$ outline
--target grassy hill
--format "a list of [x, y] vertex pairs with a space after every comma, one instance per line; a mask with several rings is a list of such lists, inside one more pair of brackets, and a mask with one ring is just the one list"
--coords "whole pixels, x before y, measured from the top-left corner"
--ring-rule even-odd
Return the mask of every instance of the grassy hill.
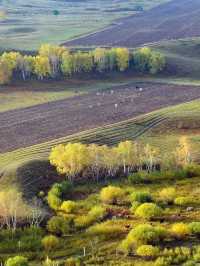
[[173, 41], [164, 41], [158, 44], [154, 44], [153, 47], [157, 50], [161, 52], [166, 56], [167, 62], [167, 71], [171, 77], [171, 78], [174, 76], [186, 78], [190, 79], [190, 83], [193, 79], [197, 79], [199, 78], [200, 68], [200, 38], [193, 38], [191, 39], [185, 39]]
[[36, 49], [42, 43], [61, 43], [67, 40], [81, 35], [87, 33], [95, 31], [108, 25], [117, 19], [125, 16], [132, 15], [137, 13], [137, 7], [139, 6], [145, 9], [148, 9], [168, 0], [148, 0], [140, 1], [136, 0], [124, 1], [113, 1], [99, 0], [92, 1], [88, 0], [72, 1], [60, 1], [44, 0], [36, 1], [30, 0], [27, 5], [23, 0], [12, 1], [2, 0], [0, 3], [0, 11], [3, 11], [5, 15], [0, 17], [0, 49], [8, 49], [31, 50]]
[[[70, 141], [76, 142], [91, 143], [114, 145], [123, 140], [133, 140], [137, 139], [145, 143], [151, 144], [159, 148], [163, 154], [171, 151], [178, 142], [179, 138], [182, 134], [187, 135], [193, 147], [193, 155], [196, 160], [199, 160], [200, 140], [200, 124], [199, 120], [200, 114], [200, 100], [193, 101], [172, 107], [165, 108], [139, 117], [111, 125], [90, 130], [62, 138], [36, 145], [6, 153], [0, 155], [0, 167], [2, 176], [1, 180], [1, 184], [13, 183], [15, 179], [16, 171], [21, 166], [34, 160], [47, 160], [51, 148], [61, 143], [66, 143]], [[30, 180], [29, 176], [22, 182], [29, 184]], [[41, 178], [40, 174], [37, 178]], [[34, 179], [31, 183], [35, 183]]]
[[119, 23], [107, 29], [67, 42], [66, 45], [71, 46], [117, 46], [136, 47], [145, 45], [151, 43], [156, 43], [165, 40], [170, 40], [200, 36], [200, 22], [199, 18], [200, 2], [197, 0], [173, 0], [136, 16], [131, 16], [127, 18], [121, 19]]

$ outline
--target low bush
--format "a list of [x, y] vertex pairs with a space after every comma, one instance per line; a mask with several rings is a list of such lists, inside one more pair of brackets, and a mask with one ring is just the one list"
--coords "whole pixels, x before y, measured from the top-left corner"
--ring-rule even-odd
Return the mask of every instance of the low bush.
[[137, 201], [133, 201], [132, 204], [131, 208], [130, 209], [131, 213], [135, 214], [136, 209], [141, 205], [141, 203]]
[[150, 220], [154, 218], [157, 218], [161, 216], [163, 212], [161, 208], [154, 203], [145, 203], [141, 205], [136, 209], [135, 214], [136, 216], [146, 220]]
[[81, 266], [82, 264], [81, 265], [81, 260], [79, 258], [75, 258], [71, 257], [72, 258], [69, 258], [66, 260], [64, 265], [67, 266]]
[[73, 221], [71, 220], [67, 220], [63, 217], [59, 216], [54, 216], [48, 221], [47, 226], [47, 230], [51, 233], [58, 234], [56, 235], [61, 235], [68, 234], [71, 230], [72, 225]]
[[138, 184], [143, 182], [144, 181], [141, 174], [138, 172], [133, 174], [132, 174], [128, 176], [128, 179], [129, 183], [134, 184]]
[[191, 178], [192, 177], [196, 177], [200, 176], [200, 165], [194, 164], [189, 164], [191, 165], [187, 165], [184, 169], [186, 171], [187, 175], [187, 177]]
[[154, 258], [158, 256], [159, 254], [159, 248], [151, 245], [144, 245], [140, 246], [138, 249], [137, 247], [136, 254], [139, 256], [147, 258]]
[[194, 203], [194, 200], [190, 197], [185, 197], [187, 196], [183, 197], [179, 197], [175, 198], [174, 203], [179, 206], [187, 206]]
[[98, 224], [96, 224], [90, 227], [87, 231], [87, 232], [89, 235], [102, 236], [104, 238], [113, 238], [117, 237], [125, 232], [125, 228], [124, 228], [120, 225], [115, 223], [115, 222], [111, 220]]
[[89, 227], [93, 222], [94, 221], [92, 217], [88, 215], [80, 215], [82, 216], [77, 216], [74, 221], [75, 227], [79, 229], [83, 229]]
[[65, 197], [69, 196], [70, 193], [72, 189], [72, 186], [70, 182], [66, 181], [65, 181], [61, 183], [55, 183], [49, 191], [47, 197], [47, 201], [49, 205], [49, 207], [53, 209], [54, 210], [58, 210], [60, 207], [62, 203], [62, 199], [65, 195]]
[[190, 235], [190, 230], [188, 225], [183, 223], [175, 223], [177, 224], [173, 224], [171, 228], [171, 232], [174, 237], [178, 239], [183, 239], [189, 235]]
[[89, 211], [88, 216], [94, 221], [100, 221], [104, 219], [107, 214], [107, 212], [105, 208], [101, 206], [95, 206]]
[[200, 235], [200, 222], [193, 222], [188, 225], [189, 229], [190, 230], [192, 234], [199, 235]]
[[134, 249], [136, 246], [153, 244], [157, 244], [165, 238], [167, 234], [167, 231], [162, 227], [157, 227], [159, 226], [154, 227], [148, 224], [142, 224], [144, 225], [139, 225], [130, 231], [125, 240], [123, 240], [120, 247], [122, 250], [123, 251], [128, 254], [133, 253]]
[[130, 197], [132, 201], [136, 201], [141, 203], [152, 202], [152, 198], [150, 193], [148, 192], [133, 192], [130, 196]]
[[172, 258], [170, 257], [158, 257], [155, 262], [154, 265], [157, 266], [170, 266], [172, 263]]
[[77, 207], [77, 206], [76, 202], [68, 200], [69, 201], [63, 201], [63, 203], [61, 205], [60, 210], [66, 213], [74, 213], [76, 211]]
[[172, 203], [173, 203], [174, 200], [176, 196], [176, 192], [175, 188], [171, 187], [167, 187], [169, 188], [165, 188], [160, 191], [159, 195], [161, 200], [169, 204]]
[[196, 262], [193, 260], [189, 260], [187, 261], [182, 265], [185, 266], [197, 266]]
[[47, 257], [45, 261], [43, 262], [42, 266], [58, 266], [61, 264], [56, 261], [54, 261], [50, 259]]
[[5, 266], [27, 266], [29, 265], [28, 262], [27, 258], [26, 258], [22, 256], [15, 256], [17, 257], [10, 258], [6, 261]]
[[49, 252], [50, 251], [57, 249], [59, 245], [59, 240], [56, 236], [52, 235], [47, 235], [49, 236], [45, 236], [42, 240], [42, 244], [45, 250]]
[[125, 195], [125, 191], [119, 187], [111, 186], [107, 186], [109, 187], [105, 187], [101, 190], [100, 194], [100, 197], [102, 201], [102, 202], [110, 204], [117, 204], [121, 202], [122, 201], [123, 201]]

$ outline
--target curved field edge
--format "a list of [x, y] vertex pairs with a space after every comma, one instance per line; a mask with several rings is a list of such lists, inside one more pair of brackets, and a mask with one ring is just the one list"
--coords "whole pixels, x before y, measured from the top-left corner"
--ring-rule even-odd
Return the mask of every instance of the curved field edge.
[[[188, 131], [184, 132], [184, 134], [188, 134], [193, 143], [195, 143], [194, 148], [194, 154], [197, 147], [200, 146], [200, 134], [198, 122], [200, 115], [200, 99], [193, 101], [171, 107], [164, 108], [138, 117], [114, 124], [85, 131], [75, 134], [43, 143], [20, 149], [8, 153], [0, 154], [0, 170], [2, 174], [15, 172], [17, 167], [22, 164], [32, 160], [46, 160], [52, 147], [53, 147], [59, 144], [70, 142], [96, 143], [101, 144], [114, 145], [121, 141], [128, 139], [131, 140], [139, 139], [142, 141], [153, 144], [161, 149], [162, 153], [167, 151], [177, 143], [180, 133], [179, 129], [176, 130], [168, 128], [168, 132], [164, 126], [169, 122], [175, 123], [178, 121], [184, 121], [186, 120], [190, 122], [197, 123], [197, 129], [195, 133]], [[161, 132], [157, 129], [161, 127]], [[153, 133], [154, 129], [158, 130], [154, 133]], [[165, 130], [162, 130], [163, 126]]]

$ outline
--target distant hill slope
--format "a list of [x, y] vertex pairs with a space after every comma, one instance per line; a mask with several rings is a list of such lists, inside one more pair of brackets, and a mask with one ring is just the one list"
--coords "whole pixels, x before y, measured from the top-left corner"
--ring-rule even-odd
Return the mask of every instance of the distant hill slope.
[[93, 46], [91, 45], [120, 46], [135, 47], [149, 43], [156, 42], [163, 40], [168, 40], [200, 36], [200, 0], [174, 0], [164, 4], [160, 5], [139, 15], [126, 18], [119, 20], [119, 23], [109, 28], [96, 33], [91, 34], [81, 38], [75, 39], [66, 43], [67, 46]]

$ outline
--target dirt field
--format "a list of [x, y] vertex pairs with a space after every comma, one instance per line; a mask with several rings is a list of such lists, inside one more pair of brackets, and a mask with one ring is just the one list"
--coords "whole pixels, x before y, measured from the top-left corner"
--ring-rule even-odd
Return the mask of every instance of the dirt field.
[[150, 43], [158, 42], [162, 40], [170, 40], [182, 38], [200, 36], [200, 19], [199, 15], [200, 9], [200, 0], [174, 0], [136, 16], [132, 16], [119, 20], [117, 24], [100, 32], [91, 34], [90, 35], [67, 42], [66, 45], [71, 46], [79, 45], [82, 46], [98, 45], [107, 46], [121, 46], [134, 47]]
[[27, 108], [0, 113], [0, 153], [11, 151], [18, 148], [24, 147], [54, 139], [84, 130], [120, 121], [140, 115], [167, 106], [192, 100], [200, 97], [200, 87], [165, 85], [153, 85], [144, 84], [142, 88], [138, 88], [134, 85], [118, 86], [114, 90], [108, 89], [97, 92], [92, 92], [88, 94], [76, 96], [68, 99], [42, 104]]

